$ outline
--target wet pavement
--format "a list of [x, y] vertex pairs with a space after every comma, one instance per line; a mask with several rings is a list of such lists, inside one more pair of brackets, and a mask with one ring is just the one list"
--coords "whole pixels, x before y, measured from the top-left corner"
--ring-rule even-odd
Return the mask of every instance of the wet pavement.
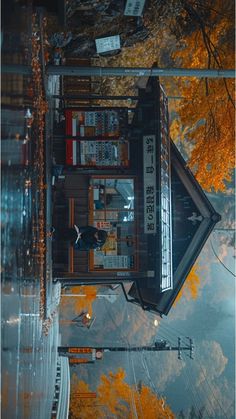
[[[40, 315], [40, 283], [38, 275], [38, 268], [35, 241], [38, 235], [33, 233], [33, 229], [37, 229], [37, 193], [35, 189], [34, 174], [31, 167], [25, 167], [19, 165], [6, 165], [2, 167], [2, 200], [1, 204], [2, 222], [2, 370], [2, 404], [3, 408], [2, 417], [21, 418], [40, 418], [45, 419], [50, 416], [54, 389], [53, 382], [56, 372], [58, 333], [58, 306], [60, 295], [60, 290], [58, 285], [51, 286], [48, 290], [47, 298], [51, 321], [45, 322]], [[11, 155], [10, 148], [8, 163], [10, 162]], [[15, 149], [15, 158], [17, 158], [17, 149]]]
[[[2, 260], [1, 282], [2, 300], [1, 316], [2, 346], [2, 418], [35, 418], [46, 419], [51, 417], [57, 362], [57, 349], [59, 336], [58, 315], [58, 306], [60, 299], [60, 285], [52, 283], [51, 252], [50, 238], [45, 239], [46, 248], [45, 267], [45, 290], [40, 281], [40, 268], [38, 251], [39, 233], [39, 195], [37, 166], [35, 162], [37, 146], [37, 129], [29, 123], [32, 110], [29, 92], [30, 78], [25, 76], [3, 75], [2, 87], [3, 91], [1, 126], [2, 147], [1, 160], [1, 219], [2, 223], [1, 238]], [[22, 62], [30, 65], [30, 36], [32, 11], [28, 8], [18, 8], [17, 22], [10, 22], [7, 28], [3, 26], [3, 46], [2, 63]], [[50, 196], [50, 186], [45, 194], [45, 235], [50, 226], [51, 215]], [[49, 130], [51, 117], [49, 112], [45, 130]], [[50, 158], [45, 156], [45, 166], [50, 168]], [[46, 296], [42, 311], [42, 293]], [[47, 171], [47, 180], [50, 184], [50, 170]]]

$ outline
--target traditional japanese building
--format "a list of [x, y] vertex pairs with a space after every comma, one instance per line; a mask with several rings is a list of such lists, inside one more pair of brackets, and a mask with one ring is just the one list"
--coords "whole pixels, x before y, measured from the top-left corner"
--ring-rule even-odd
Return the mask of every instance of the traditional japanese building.
[[167, 315], [208, 237], [220, 218], [210, 203], [176, 147], [170, 139], [168, 124], [168, 105], [166, 96], [157, 78], [149, 78], [146, 88], [139, 89], [138, 102], [131, 122], [127, 108], [99, 108], [95, 107], [69, 108], [65, 110], [65, 163], [66, 169], [56, 185], [56, 194], [54, 212], [54, 220], [55, 228], [62, 220], [70, 226], [76, 224], [80, 226], [93, 225], [108, 232], [108, 240], [101, 250], [76, 251], [70, 243], [54, 243], [54, 277], [60, 279], [63, 285], [88, 284], [101, 283], [105, 284], [130, 282], [131, 286], [127, 294], [123, 286], [127, 300], [140, 306], [144, 309]]

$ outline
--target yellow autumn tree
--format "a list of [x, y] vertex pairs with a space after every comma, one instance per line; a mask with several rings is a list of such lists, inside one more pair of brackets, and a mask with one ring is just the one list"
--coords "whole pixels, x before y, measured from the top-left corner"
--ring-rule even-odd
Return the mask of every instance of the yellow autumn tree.
[[[189, 0], [182, 2], [177, 0], [168, 2], [160, 6], [151, 1], [144, 14], [144, 23], [149, 32], [148, 38], [129, 47], [124, 46], [120, 54], [111, 58], [99, 57], [99, 65], [106, 66], [151, 67], [155, 61], [159, 67], [177, 67], [203, 69], [233, 69], [235, 61], [234, 20], [234, 3], [230, 0], [203, 1]], [[201, 185], [205, 190], [221, 191], [225, 190], [225, 181], [230, 181], [235, 164], [235, 106], [234, 102], [235, 92], [234, 80], [221, 78], [216, 79], [190, 78], [172, 78], [170, 83], [166, 77], [161, 79], [169, 96], [177, 96], [182, 99], [174, 102], [170, 100], [170, 109], [175, 108], [175, 116], [171, 126], [172, 139], [176, 141], [180, 139], [185, 141], [190, 158], [189, 165]], [[137, 79], [129, 77], [111, 78], [101, 80], [101, 87], [105, 93], [119, 95], [136, 93]], [[128, 104], [120, 102], [120, 106]], [[113, 103], [106, 102], [106, 106]]]
[[188, 300], [192, 299], [196, 299], [198, 295], [198, 291], [200, 284], [200, 278], [198, 273], [198, 269], [199, 269], [197, 264], [195, 264], [191, 270], [184, 284], [184, 285], [178, 294], [175, 300], [175, 305], [178, 303], [183, 296]]
[[[69, 304], [75, 314], [77, 314], [84, 310], [85, 310], [92, 316], [93, 309], [92, 306], [93, 303], [96, 298], [97, 292], [97, 287], [95, 286], [76, 286], [70, 288], [70, 293], [76, 295], [73, 297], [66, 297], [66, 296], [62, 294], [61, 305], [62, 309], [67, 307]], [[83, 297], [79, 297], [75, 294], [80, 294], [84, 295]]]
[[[215, 79], [191, 78], [177, 78], [181, 98], [177, 107], [180, 122], [173, 121], [171, 132], [174, 140], [178, 138], [183, 139], [184, 130], [184, 138], [191, 142], [191, 153], [189, 165], [202, 187], [206, 190], [224, 191], [225, 187], [225, 181], [230, 181], [235, 164], [235, 104], [234, 100], [235, 94], [235, 84], [233, 79], [219, 78]], [[199, 17], [199, 27], [188, 36], [181, 40], [178, 51], [173, 54], [177, 66], [189, 68], [207, 68], [230, 69], [234, 68], [235, 59], [234, 44], [234, 19], [233, 2], [217, 0], [214, 4], [214, 9], [210, 12], [208, 26], [197, 13], [193, 6], [189, 9]]]
[[96, 399], [92, 398], [85, 398], [82, 402], [82, 392], [87, 393], [91, 392], [88, 385], [79, 380], [77, 376], [73, 373], [71, 387], [72, 390], [71, 395], [70, 410], [72, 419], [87, 419], [92, 418], [105, 419], [114, 415], [119, 419], [132, 419], [135, 411], [136, 417], [144, 419], [164, 419], [166, 418], [173, 419], [175, 416], [163, 398], [158, 398], [156, 394], [151, 391], [147, 386], [140, 386], [138, 390], [135, 386], [130, 386], [124, 381], [125, 377], [124, 369], [120, 368], [114, 373], [110, 372], [106, 375], [101, 375], [101, 381], [98, 387]]
[[89, 397], [89, 393], [92, 392], [87, 384], [83, 381], [78, 379], [77, 375], [73, 373], [71, 380], [71, 384], [70, 407], [70, 419], [84, 419], [99, 418], [101, 417], [99, 413], [100, 411], [99, 406], [97, 406], [98, 403], [96, 398]]

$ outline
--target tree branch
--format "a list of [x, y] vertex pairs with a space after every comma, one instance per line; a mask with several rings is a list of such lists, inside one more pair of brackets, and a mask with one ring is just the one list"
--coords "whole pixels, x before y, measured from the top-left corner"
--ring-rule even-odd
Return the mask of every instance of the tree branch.
[[[185, 1], [185, 9], [187, 13], [188, 13], [190, 17], [195, 17], [195, 18], [199, 23], [203, 38], [203, 41], [207, 50], [208, 56], [208, 66], [209, 64], [209, 56], [213, 57], [218, 67], [222, 69], [223, 68], [220, 55], [212, 41], [207, 33], [205, 28], [205, 24], [202, 19], [198, 12], [194, 9], [195, 8]], [[229, 91], [226, 79], [224, 77], [223, 80], [224, 84], [227, 94], [228, 98], [235, 109], [235, 104], [233, 99]], [[207, 88], [207, 84], [206, 87], [206, 96], [208, 91]]]

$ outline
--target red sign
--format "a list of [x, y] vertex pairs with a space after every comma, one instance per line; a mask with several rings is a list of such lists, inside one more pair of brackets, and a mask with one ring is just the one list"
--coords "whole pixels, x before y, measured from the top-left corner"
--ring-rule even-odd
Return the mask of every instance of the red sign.
[[95, 228], [96, 227], [99, 229], [106, 230], [110, 230], [111, 228], [111, 223], [106, 221], [97, 221], [93, 224], [95, 224]]

